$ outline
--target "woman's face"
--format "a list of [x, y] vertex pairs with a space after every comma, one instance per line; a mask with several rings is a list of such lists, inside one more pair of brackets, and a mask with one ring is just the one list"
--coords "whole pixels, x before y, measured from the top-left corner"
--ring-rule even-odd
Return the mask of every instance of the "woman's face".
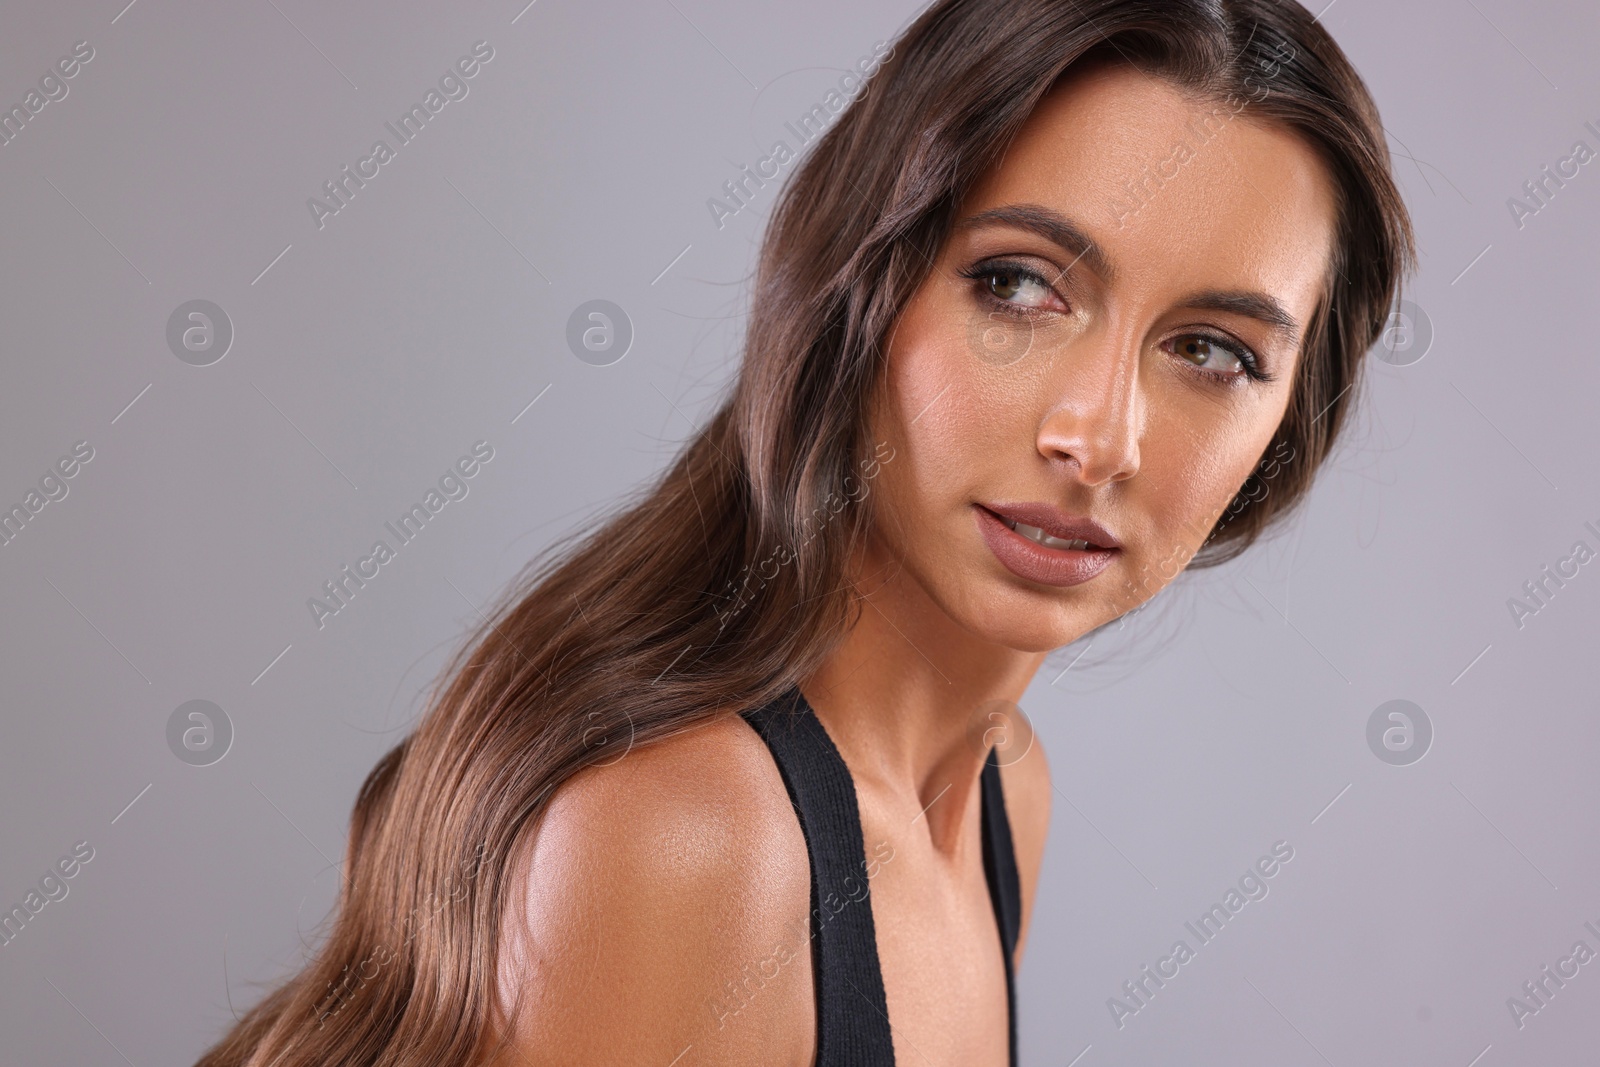
[[931, 272], [901, 313], [888, 341], [888, 371], [873, 430], [896, 449], [875, 477], [878, 523], [872, 550], [895, 560], [959, 626], [1013, 648], [1039, 652], [1062, 645], [1147, 600], [1188, 562], [1257, 463], [1294, 459], [1264, 455], [1289, 403], [1301, 341], [1321, 295], [1334, 238], [1335, 200], [1326, 168], [1308, 144], [1281, 128], [1255, 124], [1240, 99], [1204, 101], [1127, 67], [1104, 66], [1075, 73], [1045, 97], [999, 165], [970, 194]]

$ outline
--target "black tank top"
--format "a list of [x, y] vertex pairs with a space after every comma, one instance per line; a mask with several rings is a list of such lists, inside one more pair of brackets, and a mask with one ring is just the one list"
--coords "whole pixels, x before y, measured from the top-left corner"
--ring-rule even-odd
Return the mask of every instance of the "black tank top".
[[[853, 779], [834, 743], [797, 687], [791, 689], [765, 706], [742, 713], [770, 748], [798, 816], [808, 850], [811, 870], [810, 915], [817, 1021], [816, 1067], [884, 1067], [895, 1062], [869, 895], [868, 866]], [[984, 869], [1002, 943], [1008, 1007], [1009, 1062], [1015, 1067], [1017, 1060], [1015, 993], [1012, 961], [1022, 915], [1019, 882], [997, 760], [992, 749], [981, 772], [981, 825]]]

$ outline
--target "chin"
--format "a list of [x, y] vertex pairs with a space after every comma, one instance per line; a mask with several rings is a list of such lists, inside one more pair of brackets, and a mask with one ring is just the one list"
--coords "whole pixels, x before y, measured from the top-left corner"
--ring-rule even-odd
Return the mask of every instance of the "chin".
[[1046, 653], [1066, 646], [1105, 621], [1097, 610], [1098, 602], [1068, 603], [1059, 591], [1025, 591], [1013, 587], [1002, 593], [990, 588], [973, 592], [966, 611], [956, 617], [966, 629], [997, 645], [1020, 652]]

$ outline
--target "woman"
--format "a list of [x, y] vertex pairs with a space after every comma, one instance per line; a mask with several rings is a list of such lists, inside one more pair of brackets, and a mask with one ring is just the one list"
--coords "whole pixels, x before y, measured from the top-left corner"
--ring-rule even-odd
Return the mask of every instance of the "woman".
[[1354, 404], [1362, 354], [1376, 339], [1414, 254], [1376, 111], [1360, 80], [1325, 31], [1293, 0], [939, 0], [919, 18], [792, 178], [765, 236], [743, 364], [729, 400], [650, 491], [531, 572], [450, 668], [419, 727], [368, 776], [353, 813], [341, 898], [330, 937], [302, 972], [248, 1013], [204, 1064], [1014, 1064], [1014, 975], [1033, 902], [1052, 788], [1040, 748], [996, 757], [993, 710], [1018, 701], [1047, 653], [1139, 607], [1184, 567], [1232, 557], [1301, 499]]

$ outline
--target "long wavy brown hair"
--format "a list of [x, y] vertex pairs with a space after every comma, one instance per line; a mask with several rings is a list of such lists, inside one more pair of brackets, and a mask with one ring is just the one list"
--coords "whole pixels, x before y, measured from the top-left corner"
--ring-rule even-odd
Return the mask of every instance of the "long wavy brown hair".
[[254, 1007], [199, 1061], [203, 1067], [469, 1065], [487, 1058], [501, 1030], [495, 977], [503, 907], [518, 856], [557, 788], [579, 770], [769, 700], [814, 672], [859, 611], [846, 566], [873, 521], [873, 496], [856, 491], [875, 454], [865, 430], [891, 324], [926, 275], [966, 191], [997, 161], [1042, 96], [1076, 63], [1114, 58], [1215, 100], [1245, 100], [1242, 116], [1297, 132], [1321, 154], [1338, 192], [1337, 242], [1326, 289], [1307, 336], [1290, 404], [1266, 456], [1293, 451], [1265, 493], [1246, 484], [1190, 566], [1208, 566], [1238, 554], [1301, 499], [1357, 400], [1363, 357], [1384, 328], [1415, 255], [1409, 221], [1393, 180], [1379, 115], [1361, 79], [1326, 31], [1294, 0], [937, 0], [906, 30], [868, 84], [798, 166], [777, 203], [761, 248], [742, 363], [726, 401], [659, 479], [614, 511], [602, 526], [569, 534], [533, 562], [446, 669], [417, 727], [372, 769], [353, 808], [339, 900], [327, 936], [303, 968]]

